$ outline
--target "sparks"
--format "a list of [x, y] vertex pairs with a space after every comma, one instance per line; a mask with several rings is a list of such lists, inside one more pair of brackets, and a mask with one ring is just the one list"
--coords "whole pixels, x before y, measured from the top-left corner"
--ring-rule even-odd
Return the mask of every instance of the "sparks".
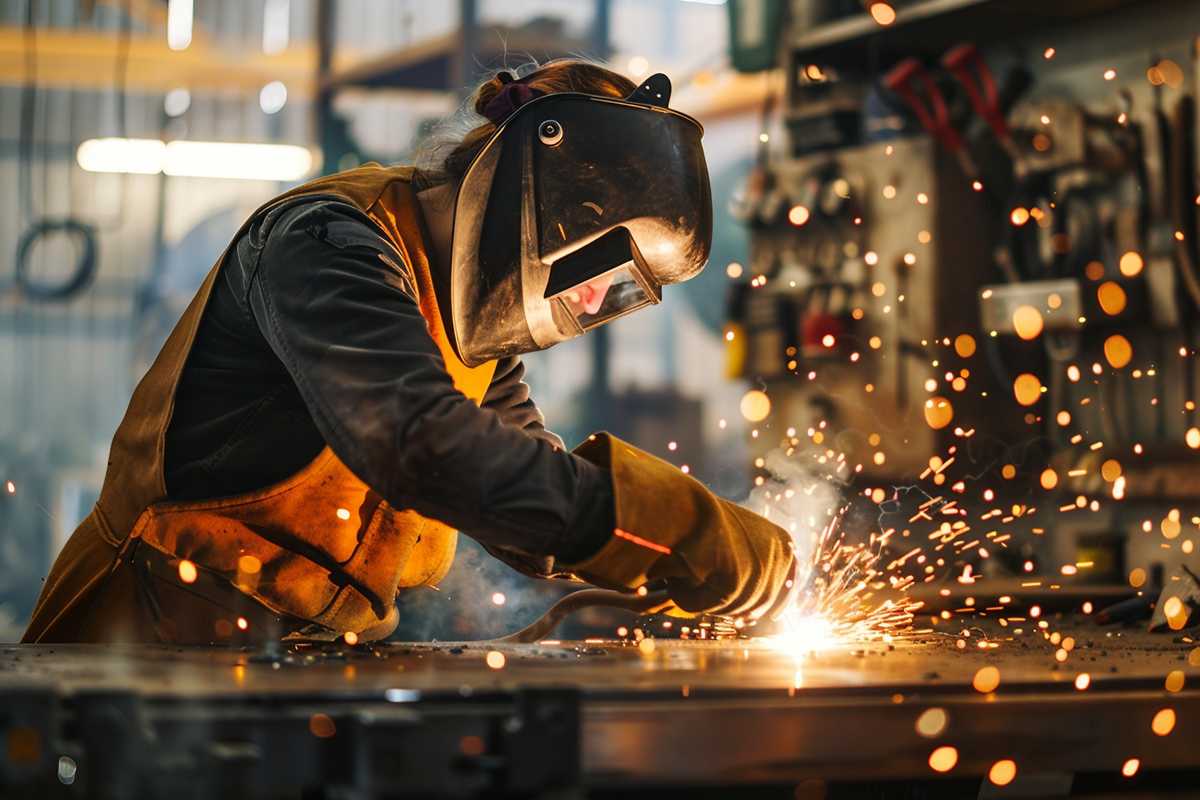
[[[876, 589], [890, 584], [884, 575], [903, 563], [896, 561], [884, 566], [881, 555], [890, 536], [872, 536], [867, 543], [846, 543], [840, 512], [830, 520], [815, 538], [808, 562], [801, 567], [801, 590], [792, 606], [785, 610], [779, 621], [782, 632], [770, 638], [771, 646], [798, 657], [828, 650], [844, 643], [871, 641], [891, 641], [911, 631], [915, 612], [924, 604], [900, 596], [880, 599]], [[906, 585], [905, 579], [895, 578], [891, 588], [899, 589]]]

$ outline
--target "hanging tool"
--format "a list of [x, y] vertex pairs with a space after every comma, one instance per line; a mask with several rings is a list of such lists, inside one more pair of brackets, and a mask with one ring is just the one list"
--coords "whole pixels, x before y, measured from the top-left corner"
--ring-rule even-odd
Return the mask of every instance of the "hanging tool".
[[973, 181], [978, 180], [978, 169], [966, 148], [963, 139], [952, 123], [944, 96], [934, 80], [917, 59], [909, 58], [902, 61], [884, 76], [883, 85], [904, 100], [927, 132], [957, 159], [965, 175]]
[[[1007, 119], [1009, 111], [1018, 98], [1032, 86], [1032, 74], [1022, 67], [1016, 67], [1008, 72], [1001, 87], [977, 47], [971, 43], [960, 43], [944, 53], [940, 61], [943, 68], [952, 76], [966, 96], [972, 108], [985, 122], [1002, 151], [1009, 157], [1009, 165], [1000, 185], [1007, 185], [1013, 178], [1017, 179], [1017, 195], [1030, 187], [1020, 187], [1020, 178], [1024, 174], [1027, 161], [1016, 143]], [[1009, 248], [998, 253], [998, 266], [1008, 281], [1012, 283], [1039, 276], [1019, 273], [1022, 264], [1014, 263]], [[1002, 238], [1008, 239], [1013, 234], [1008, 222], [1009, 211], [1014, 207], [1011, 203], [1006, 206], [999, 204], [1000, 196], [989, 190], [987, 194], [992, 210], [1000, 220]]]
[[999, 89], [993, 74], [976, 47], [969, 43], [963, 43], [952, 48], [942, 56], [941, 64], [956, 80], [963, 90], [976, 113], [983, 119], [992, 131], [998, 142], [1015, 164], [1019, 163], [1020, 153], [1014, 142], [1006, 120]]

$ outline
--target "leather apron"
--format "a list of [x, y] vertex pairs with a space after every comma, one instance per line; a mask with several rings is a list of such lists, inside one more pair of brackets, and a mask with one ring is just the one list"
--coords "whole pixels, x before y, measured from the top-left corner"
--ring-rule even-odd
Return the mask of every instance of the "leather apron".
[[[23, 641], [162, 641], [185, 643], [259, 641], [295, 633], [326, 638], [352, 632], [364, 640], [386, 636], [398, 624], [395, 599], [398, 590], [437, 583], [453, 561], [457, 534], [452, 528], [411, 511], [394, 509], [357, 477], [327, 447], [303, 470], [274, 486], [236, 496], [201, 501], [170, 502], [164, 480], [164, 446], [179, 381], [214, 283], [233, 246], [215, 264], [135, 391], [111, 446], [107, 472], [95, 507], [65, 545], [49, 573]], [[423, 241], [421, 222], [411, 182], [413, 169], [367, 166], [302, 185], [270, 202], [253, 215], [234, 241], [268, 210], [319, 196], [343, 200], [364, 212], [397, 250], [417, 289], [420, 309], [457, 389], [479, 404], [493, 378], [495, 362], [470, 369], [459, 360], [447, 338]]]

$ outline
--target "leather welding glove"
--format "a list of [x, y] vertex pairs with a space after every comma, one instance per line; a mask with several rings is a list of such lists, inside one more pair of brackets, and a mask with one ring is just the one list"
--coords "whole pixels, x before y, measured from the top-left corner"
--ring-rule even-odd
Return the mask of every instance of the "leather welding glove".
[[597, 433], [573, 452], [577, 455], [609, 471], [614, 489], [616, 528], [611, 539], [594, 556], [580, 563], [560, 565], [592, 584], [614, 588], [633, 589], [662, 580], [673, 603], [686, 612], [752, 617], [773, 616], [789, 601], [795, 574], [795, 560], [789, 536], [783, 529], [760, 516], [719, 497], [677, 467], [606, 433]]

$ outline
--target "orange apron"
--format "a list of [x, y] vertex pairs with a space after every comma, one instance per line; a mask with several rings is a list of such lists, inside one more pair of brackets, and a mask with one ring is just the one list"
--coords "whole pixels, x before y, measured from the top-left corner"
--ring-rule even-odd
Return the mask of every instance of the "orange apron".
[[[452, 528], [411, 511], [395, 510], [353, 474], [328, 447], [299, 473], [273, 486], [236, 496], [193, 502], [170, 502], [164, 478], [164, 445], [179, 381], [215, 280], [230, 251], [218, 260], [137, 388], [112, 443], [107, 471], [97, 505], [69, 539], [47, 577], [23, 641], [165, 641], [181, 643], [256, 641], [294, 633], [326, 638], [352, 631], [364, 640], [386, 636], [398, 624], [395, 600], [398, 590], [437, 583], [453, 561], [457, 534]], [[457, 358], [447, 338], [425, 249], [409, 168], [367, 166], [302, 185], [265, 205], [251, 219], [278, 205], [317, 195], [338, 198], [364, 211], [401, 255], [418, 291], [418, 305], [458, 390], [479, 404], [494, 375], [495, 362], [470, 369]]]

